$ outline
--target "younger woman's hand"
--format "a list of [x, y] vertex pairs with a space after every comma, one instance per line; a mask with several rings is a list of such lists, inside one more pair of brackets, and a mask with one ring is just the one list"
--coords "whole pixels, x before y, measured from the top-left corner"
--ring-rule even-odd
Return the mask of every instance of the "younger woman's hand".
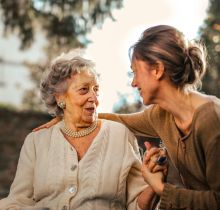
[[150, 171], [147, 165], [143, 163], [142, 165], [141, 172], [142, 170], [142, 175], [144, 179], [153, 189], [158, 195], [161, 195], [163, 191], [164, 187], [164, 176], [162, 172], [161, 171], [154, 173]]
[[57, 118], [54, 118], [48, 122], [44, 124], [39, 126], [39, 127], [33, 129], [32, 131], [34, 131], [34, 132], [44, 128], [49, 128], [54, 125], [58, 123], [60, 120], [61, 122], [61, 118], [59, 117], [55, 117]]
[[143, 144], [145, 144], [146, 150], [146, 154], [143, 159], [144, 164], [148, 165], [148, 170], [149, 168], [150, 172], [155, 173], [160, 171], [163, 172], [164, 176], [168, 175], [167, 174], [168, 163], [167, 158], [167, 153], [165, 149], [155, 147], [151, 147], [150, 143], [146, 142]]
[[[151, 147], [149, 143], [145, 142], [145, 147], [146, 145], [147, 152], [143, 159], [142, 168], [142, 177], [143, 175], [145, 181], [149, 184], [158, 195], [161, 195], [163, 191], [164, 185], [164, 179], [166, 175], [167, 171], [167, 164], [166, 151], [160, 148], [152, 147]], [[162, 157], [163, 158], [158, 160], [159, 156], [160, 157]]]

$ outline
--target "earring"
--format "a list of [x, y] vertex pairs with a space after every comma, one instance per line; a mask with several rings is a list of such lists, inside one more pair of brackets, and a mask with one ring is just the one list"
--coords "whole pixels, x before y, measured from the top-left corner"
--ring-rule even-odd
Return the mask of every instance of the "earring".
[[60, 109], [65, 109], [66, 108], [66, 104], [65, 101], [61, 101], [57, 103], [58, 107], [62, 108]]

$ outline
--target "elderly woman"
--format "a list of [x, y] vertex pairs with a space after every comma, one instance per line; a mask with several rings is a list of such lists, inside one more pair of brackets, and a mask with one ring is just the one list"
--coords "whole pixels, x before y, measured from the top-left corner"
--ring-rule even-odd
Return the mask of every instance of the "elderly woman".
[[26, 139], [22, 148], [18, 164], [16, 175], [8, 197], [0, 201], [0, 210], [6, 210], [11, 209], [16, 210], [23, 206], [48, 207], [52, 210], [60, 209], [58, 210], [78, 209], [89, 210], [94, 209], [98, 210], [117, 209], [149, 209], [150, 203], [154, 194], [153, 190], [144, 181], [141, 174], [141, 163], [137, 143], [134, 136], [126, 127], [119, 123], [110, 121], [97, 119], [97, 113], [99, 89], [98, 77], [94, 69], [94, 65], [91, 61], [70, 53], [60, 57], [53, 62], [48, 73], [44, 78], [41, 84], [41, 91], [42, 97], [50, 113], [56, 116], [62, 116], [63, 120], [48, 129], [43, 129], [29, 134]]

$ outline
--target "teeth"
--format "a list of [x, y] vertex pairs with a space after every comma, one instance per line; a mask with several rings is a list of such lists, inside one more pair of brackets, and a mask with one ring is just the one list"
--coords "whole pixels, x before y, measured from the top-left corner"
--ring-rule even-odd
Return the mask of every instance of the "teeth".
[[90, 111], [96, 110], [93, 108], [85, 108]]

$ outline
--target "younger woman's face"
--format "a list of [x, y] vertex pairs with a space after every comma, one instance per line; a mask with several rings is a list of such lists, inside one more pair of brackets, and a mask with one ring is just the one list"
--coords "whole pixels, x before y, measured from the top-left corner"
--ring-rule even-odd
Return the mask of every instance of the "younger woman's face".
[[131, 65], [131, 68], [133, 72], [133, 79], [132, 84], [131, 82], [132, 87], [137, 88], [139, 92], [141, 97], [143, 98], [143, 102], [145, 105], [149, 105], [153, 103], [157, 93], [158, 89], [158, 81], [155, 77], [155, 71], [151, 65], [144, 61], [133, 58]]

